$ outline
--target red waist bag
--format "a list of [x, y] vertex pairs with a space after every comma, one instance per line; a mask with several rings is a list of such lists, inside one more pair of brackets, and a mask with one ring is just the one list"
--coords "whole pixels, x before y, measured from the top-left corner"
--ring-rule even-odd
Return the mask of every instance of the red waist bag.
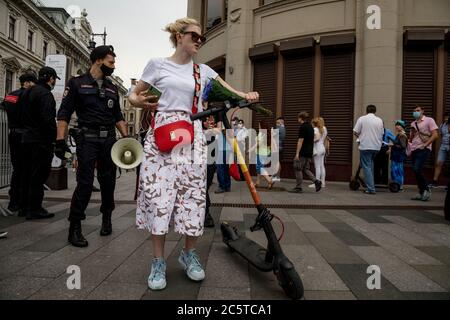
[[[152, 127], [154, 130], [155, 142], [160, 152], [165, 153], [169, 153], [176, 147], [182, 147], [187, 145], [191, 145], [194, 141], [194, 125], [188, 121], [182, 120], [167, 124], [155, 129], [155, 118], [152, 119]], [[198, 111], [198, 106], [201, 90], [200, 67], [196, 64], [194, 64], [195, 92], [192, 110], [194, 116]]]

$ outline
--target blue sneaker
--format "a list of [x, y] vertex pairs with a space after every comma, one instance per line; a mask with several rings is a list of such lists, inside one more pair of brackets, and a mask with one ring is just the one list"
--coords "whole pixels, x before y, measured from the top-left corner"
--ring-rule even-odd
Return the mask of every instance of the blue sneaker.
[[195, 250], [193, 250], [186, 252], [183, 250], [180, 255], [179, 260], [178, 260], [185, 270], [187, 274], [188, 277], [192, 280], [198, 282], [204, 280], [205, 276], [205, 273], [203, 268], [199, 260], [199, 258]]
[[164, 259], [162, 258], [158, 258], [153, 260], [150, 275], [148, 279], [148, 285], [151, 290], [156, 291], [162, 290], [166, 288], [167, 283], [166, 282], [166, 263]]

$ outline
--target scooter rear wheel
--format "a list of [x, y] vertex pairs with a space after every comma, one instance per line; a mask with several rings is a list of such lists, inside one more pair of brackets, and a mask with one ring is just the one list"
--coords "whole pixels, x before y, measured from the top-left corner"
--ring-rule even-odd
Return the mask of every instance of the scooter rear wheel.
[[299, 300], [303, 298], [304, 293], [304, 289], [302, 281], [294, 268], [289, 269], [285, 269], [281, 267], [277, 275], [277, 278], [281, 287], [282, 287], [287, 296], [293, 300]]

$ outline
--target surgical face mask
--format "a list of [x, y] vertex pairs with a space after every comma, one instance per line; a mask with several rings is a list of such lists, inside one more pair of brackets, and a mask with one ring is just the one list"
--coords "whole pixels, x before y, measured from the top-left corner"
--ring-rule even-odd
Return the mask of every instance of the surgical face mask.
[[414, 119], [419, 120], [421, 118], [422, 114], [421, 112], [417, 112], [417, 111], [413, 113], [413, 115]]
[[109, 67], [104, 64], [102, 64], [101, 69], [101, 70], [103, 73], [105, 77], [111, 76], [114, 72], [115, 69]]

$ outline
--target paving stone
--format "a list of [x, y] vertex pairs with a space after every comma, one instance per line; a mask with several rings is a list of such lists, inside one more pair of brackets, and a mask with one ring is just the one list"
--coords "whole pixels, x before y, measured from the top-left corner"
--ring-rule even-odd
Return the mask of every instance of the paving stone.
[[129, 228], [129, 229], [113, 240], [97, 252], [97, 254], [104, 255], [109, 255], [128, 256], [131, 254], [147, 240], [150, 236], [149, 232], [137, 230], [133, 228]]
[[440, 224], [427, 224], [427, 227], [437, 231], [441, 233], [446, 234], [448, 236], [450, 236], [450, 225]]
[[394, 216], [390, 217], [385, 217], [392, 222], [397, 224], [405, 228], [426, 238], [428, 238], [437, 243], [442, 244], [450, 248], [450, 236], [429, 228], [426, 224], [414, 222], [408, 218], [410, 217], [406, 218], [399, 216]]
[[40, 289], [45, 286], [52, 281], [52, 279], [44, 278], [37, 278], [21, 276], [14, 276], [1, 281], [0, 282], [0, 300], [23, 300], [28, 298]]
[[0, 280], [4, 279], [34, 263], [40, 260], [49, 255], [49, 253], [45, 252], [35, 252], [21, 251], [17, 251], [9, 256], [3, 257], [0, 261]]
[[416, 247], [421, 246], [440, 246], [432, 241], [406, 229], [396, 224], [389, 223], [387, 224], [374, 224], [374, 226], [386, 232], [407, 243], [411, 245]]
[[389, 221], [381, 217], [381, 211], [367, 210], [349, 210], [348, 212], [351, 214], [356, 216], [364, 220], [365, 222], [370, 223], [377, 223], [381, 224], [385, 223], [389, 223]]
[[103, 214], [100, 211], [100, 206], [96, 206], [94, 207], [90, 207], [85, 211], [85, 215], [91, 217], [99, 216]]
[[87, 298], [87, 300], [105, 300], [109, 301], [120, 300], [140, 300], [145, 293], [146, 293], [148, 288], [146, 284], [137, 284], [127, 283], [127, 285], [121, 285], [115, 282], [111, 282], [105, 281], [90, 294]]
[[348, 291], [349, 289], [321, 255], [313, 246], [298, 246], [288, 245], [283, 247], [285, 253], [294, 265], [303, 282], [305, 290], [310, 291]]
[[385, 232], [368, 223], [362, 219], [350, 214], [340, 215], [339, 218], [346, 223], [359, 232], [363, 234], [371, 240], [395, 255], [407, 263], [413, 265], [441, 265], [441, 263], [435, 259], [418, 250], [412, 246]]
[[224, 207], [222, 210], [220, 220], [223, 221], [231, 222], [238, 221], [244, 221], [244, 216], [241, 208], [232, 208]]
[[209, 254], [206, 270], [207, 277], [201, 287], [234, 288], [248, 288], [250, 287], [248, 271], [248, 263], [236, 253], [232, 253], [230, 249], [224, 245], [216, 243], [214, 243]]
[[445, 216], [444, 210], [428, 210], [426, 211], [430, 213], [441, 217], [444, 218]]
[[[68, 245], [68, 229], [63, 231], [62, 231], [38, 241], [32, 245], [31, 245], [22, 249], [26, 251], [39, 252], [55, 252]], [[83, 234], [86, 236], [92, 233], [98, 229], [92, 226], [83, 226]]]
[[205, 287], [201, 287], [198, 297], [198, 300], [202, 300], [206, 301], [209, 300], [229, 300], [233, 301], [246, 300], [246, 301], [250, 300], [250, 288], [225, 288]]
[[352, 228], [348, 225], [339, 220], [341, 222], [337, 223], [321, 222], [332, 234], [338, 238], [348, 246], [376, 246], [377, 244], [370, 240], [361, 233]]
[[450, 267], [448, 266], [415, 266], [415, 269], [419, 271], [426, 276], [438, 284], [443, 288], [450, 292]]
[[302, 232], [309, 233], [327, 233], [331, 232], [310, 215], [290, 215], [294, 222], [295, 222]]
[[426, 293], [421, 292], [417, 293], [404, 293], [404, 295], [405, 299], [412, 300], [422, 301], [427, 300], [435, 301], [442, 300], [450, 300], [450, 293]]
[[50, 284], [32, 296], [30, 299], [35, 300], [77, 300], [86, 299], [88, 295], [104, 281], [126, 258], [122, 256], [103, 255], [95, 254], [82, 261], [79, 265], [81, 272], [81, 290], [69, 290], [67, 286], [67, 281], [71, 275], [65, 273], [56, 279]]
[[422, 251], [438, 260], [444, 264], [445, 264], [450, 267], [450, 250], [448, 247], [442, 246], [438, 246], [440, 247], [418, 247], [419, 250]]
[[410, 266], [405, 263], [395, 256], [382, 248], [376, 247], [352, 247], [353, 250], [370, 265], [376, 265], [380, 267], [383, 276], [387, 279], [401, 291], [404, 292], [445, 292], [445, 290], [437, 284]]
[[401, 292], [396, 288], [382, 275], [381, 280], [381, 290], [369, 290], [367, 286], [367, 281], [370, 276], [367, 272], [369, 265], [365, 264], [358, 264], [354, 265], [348, 264], [336, 264], [332, 266], [335, 271], [350, 289], [356, 298], [362, 300], [400, 300], [404, 298]]
[[350, 300], [357, 300], [353, 294], [349, 291], [306, 291], [305, 294], [305, 300], [320, 301], [320, 300], [329, 301]]
[[306, 236], [327, 261], [330, 264], [364, 264], [363, 260], [351, 250], [342, 242], [332, 234], [324, 233], [306, 233]]
[[387, 210], [381, 209], [377, 210], [369, 209], [370, 210], [364, 209], [366, 210], [349, 210], [350, 213], [355, 215], [365, 220], [370, 223], [386, 223], [391, 221], [386, 217], [393, 216], [402, 216], [404, 213], [410, 219], [415, 222], [420, 223], [439, 223], [443, 221], [440, 218], [423, 210], [409, 210], [405, 211], [399, 210]]

